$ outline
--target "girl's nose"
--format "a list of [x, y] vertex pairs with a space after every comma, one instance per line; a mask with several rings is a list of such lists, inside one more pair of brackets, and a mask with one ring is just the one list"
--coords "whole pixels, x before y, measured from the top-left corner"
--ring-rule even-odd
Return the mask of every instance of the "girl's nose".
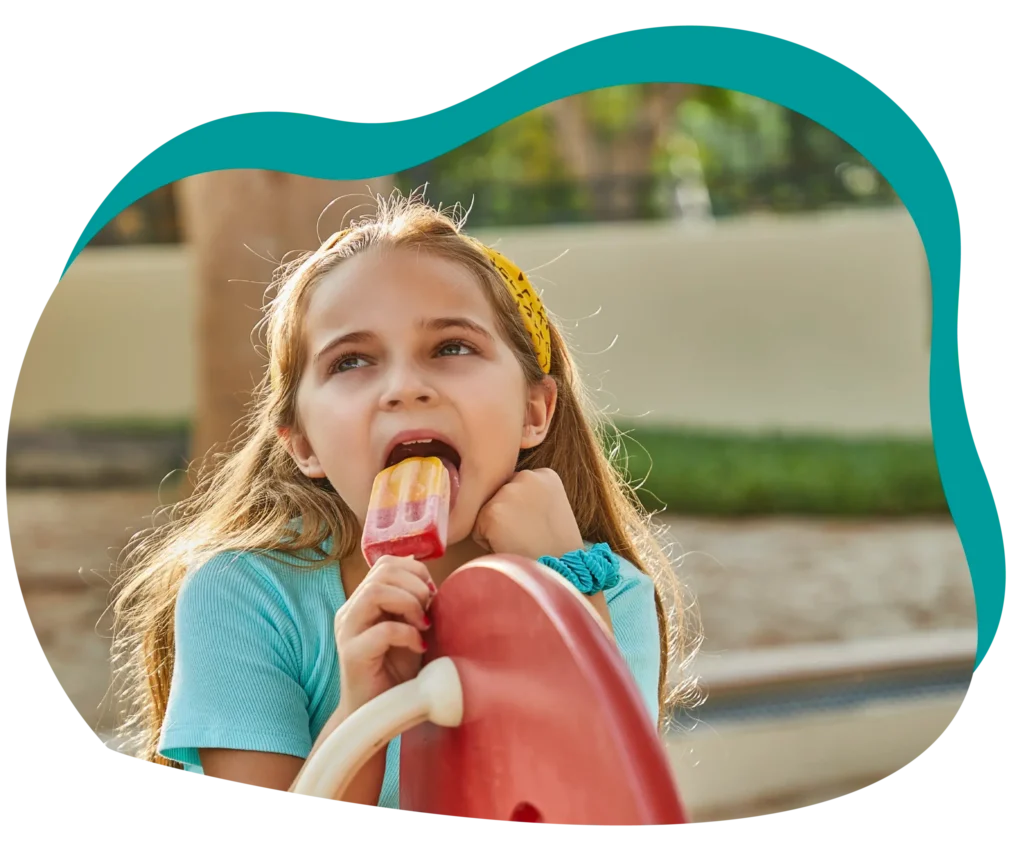
[[382, 394], [380, 402], [381, 409], [388, 410], [428, 406], [436, 402], [438, 397], [436, 390], [412, 367], [407, 367], [393, 372], [385, 390]]

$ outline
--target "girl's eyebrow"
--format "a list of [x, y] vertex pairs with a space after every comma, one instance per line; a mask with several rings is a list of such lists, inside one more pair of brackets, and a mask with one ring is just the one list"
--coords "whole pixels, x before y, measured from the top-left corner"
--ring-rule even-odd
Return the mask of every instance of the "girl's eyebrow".
[[[475, 321], [466, 317], [443, 317], [427, 320], [422, 320], [420, 324], [423, 329], [430, 331], [438, 331], [457, 328], [469, 331], [478, 335], [489, 341], [494, 341], [491, 333]], [[319, 364], [320, 360], [334, 349], [342, 345], [370, 342], [377, 336], [372, 331], [356, 331], [341, 335], [331, 340], [315, 354], [314, 364]]]
[[472, 332], [488, 340], [493, 340], [491, 333], [474, 320], [464, 317], [445, 317], [428, 320], [422, 320], [421, 325], [424, 329], [432, 331], [439, 331], [454, 328], [458, 328]]
[[375, 335], [369, 331], [358, 331], [348, 333], [337, 337], [331, 340], [317, 352], [314, 359], [314, 363], [319, 363], [321, 358], [340, 345], [365, 342], [372, 340]]

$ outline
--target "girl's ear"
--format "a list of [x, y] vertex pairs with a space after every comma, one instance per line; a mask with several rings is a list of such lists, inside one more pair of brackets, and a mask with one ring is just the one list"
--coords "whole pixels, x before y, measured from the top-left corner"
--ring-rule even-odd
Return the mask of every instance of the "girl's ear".
[[529, 386], [520, 449], [527, 449], [533, 448], [541, 444], [545, 439], [548, 433], [557, 402], [557, 384], [551, 376], [546, 376], [541, 382]]
[[326, 475], [307, 438], [299, 430], [283, 427], [278, 429], [278, 435], [282, 443], [302, 473], [312, 479], [324, 478]]

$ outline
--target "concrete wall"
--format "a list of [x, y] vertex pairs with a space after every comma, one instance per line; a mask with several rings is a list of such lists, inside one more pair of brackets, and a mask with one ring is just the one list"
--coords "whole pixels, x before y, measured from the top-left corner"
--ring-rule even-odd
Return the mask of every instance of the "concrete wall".
[[[927, 434], [930, 307], [927, 266], [916, 228], [904, 209], [889, 209], [790, 217], [752, 217], [720, 222], [708, 229], [687, 230], [676, 225], [640, 223], [473, 232], [508, 253], [533, 276], [548, 305], [568, 329], [589, 383], [601, 387], [600, 404], [612, 412], [648, 421], [747, 429], [770, 428], [832, 432]], [[13, 409], [13, 423], [19, 428], [66, 417], [187, 416], [193, 403], [192, 301], [188, 251], [180, 246], [87, 250], [69, 270], [43, 314], [27, 355]]]

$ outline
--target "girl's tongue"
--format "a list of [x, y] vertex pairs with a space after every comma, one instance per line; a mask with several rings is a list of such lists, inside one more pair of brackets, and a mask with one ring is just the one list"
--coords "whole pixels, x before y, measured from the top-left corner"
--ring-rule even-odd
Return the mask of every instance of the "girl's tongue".
[[460, 479], [459, 470], [452, 461], [442, 456], [441, 460], [447, 471], [450, 484], [450, 491], [449, 512], [453, 511], [455, 507], [459, 491]]

